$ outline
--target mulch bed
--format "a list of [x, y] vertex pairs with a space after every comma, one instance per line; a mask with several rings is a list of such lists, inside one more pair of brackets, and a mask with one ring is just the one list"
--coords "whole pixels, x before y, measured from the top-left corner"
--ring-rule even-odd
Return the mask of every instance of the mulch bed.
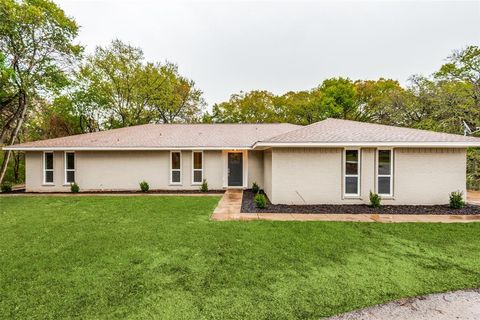
[[[223, 194], [226, 190], [210, 190], [207, 192], [202, 192], [199, 190], [150, 190], [145, 193], [141, 191], [86, 191], [84, 192], [80, 191], [79, 194], [106, 194], [104, 195], [113, 194]], [[71, 193], [68, 189], [64, 192], [27, 192], [23, 191], [15, 191], [3, 193], [6, 194], [20, 193], [27, 194], [45, 194], [50, 195]]]
[[267, 207], [263, 209], [256, 208], [254, 201], [254, 193], [250, 190], [246, 190], [243, 194], [241, 212], [248, 213], [302, 213], [307, 214], [311, 213], [330, 214], [411, 214], [426, 215], [430, 214], [445, 215], [471, 215], [480, 214], [480, 206], [472, 205], [467, 205], [461, 209], [452, 209], [447, 205], [384, 205], [377, 209], [372, 208], [367, 205], [275, 205], [271, 204], [267, 196]]

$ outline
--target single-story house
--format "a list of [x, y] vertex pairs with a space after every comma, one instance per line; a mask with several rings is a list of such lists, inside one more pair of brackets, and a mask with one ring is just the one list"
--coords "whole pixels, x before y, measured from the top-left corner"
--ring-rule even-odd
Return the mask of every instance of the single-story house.
[[369, 203], [369, 191], [377, 192], [383, 199], [383, 204], [446, 204], [450, 191], [466, 191], [466, 147], [480, 147], [480, 138], [336, 119], [327, 119], [307, 126], [287, 124], [150, 124], [13, 145], [4, 149], [25, 151], [26, 155], [26, 192], [68, 192], [73, 181], [84, 191], [138, 190], [140, 181], [147, 181], [152, 189], [189, 190], [198, 189], [203, 180], [207, 180], [209, 189], [248, 188], [256, 181], [274, 204], [352, 204]]

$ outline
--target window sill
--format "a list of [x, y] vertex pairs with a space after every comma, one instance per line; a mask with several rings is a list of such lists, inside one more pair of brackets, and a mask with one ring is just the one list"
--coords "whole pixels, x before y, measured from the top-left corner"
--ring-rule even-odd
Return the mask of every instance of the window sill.
[[43, 183], [42, 186], [55, 186], [55, 184], [53, 183]]
[[360, 195], [354, 195], [350, 196], [344, 195], [343, 198], [345, 200], [360, 200], [362, 199]]
[[395, 200], [395, 197], [393, 196], [385, 196], [379, 195], [382, 200]]
[[183, 184], [181, 183], [170, 183], [169, 186], [183, 186]]

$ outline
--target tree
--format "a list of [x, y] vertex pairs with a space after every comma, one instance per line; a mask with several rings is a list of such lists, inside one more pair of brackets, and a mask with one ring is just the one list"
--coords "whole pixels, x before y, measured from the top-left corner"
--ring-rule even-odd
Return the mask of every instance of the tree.
[[275, 99], [283, 111], [285, 121], [296, 124], [307, 125], [324, 119], [328, 116], [325, 111], [321, 106], [320, 102], [322, 97], [322, 92], [317, 89], [306, 91], [299, 91], [297, 92], [291, 91]]
[[155, 122], [172, 123], [185, 122], [183, 123], [199, 122], [202, 116], [202, 112], [206, 104], [202, 96], [202, 91], [196, 88], [194, 81], [180, 75], [177, 66], [168, 62], [166, 65], [159, 65], [147, 64], [146, 72], [151, 69], [155, 76], [151, 77], [159, 84], [158, 88], [151, 88], [153, 95], [146, 103], [152, 110], [152, 118]]
[[[6, 142], [9, 146], [15, 142], [24, 122], [27, 112], [32, 106], [32, 102], [35, 97], [45, 96], [57, 92], [68, 83], [65, 70], [81, 52], [81, 47], [73, 43], [78, 31], [78, 27], [74, 20], [66, 16], [64, 12], [55, 4], [51, 1], [45, 0], [26, 0], [22, 1], [10, 0], [0, 0], [0, 51], [5, 55], [6, 65], [13, 70], [14, 105], [13, 112], [2, 119], [2, 138], [6, 137]], [[9, 160], [11, 151], [6, 150], [3, 155], [3, 160], [0, 172], [0, 182], [3, 181]]]
[[340, 78], [333, 78], [324, 80], [319, 88], [322, 93], [322, 97], [320, 101], [320, 106], [326, 113], [328, 117], [347, 119], [357, 119], [358, 113], [357, 102], [355, 98], [355, 88], [353, 83], [350, 79], [338, 77]]
[[100, 123], [101, 129], [107, 129], [130, 126], [152, 122], [190, 122], [200, 117], [203, 106], [202, 92], [194, 87], [194, 82], [180, 75], [176, 66], [170, 63], [163, 64], [157, 63], [145, 63], [142, 50], [124, 43], [119, 40], [114, 40], [108, 47], [97, 47], [94, 54], [89, 56], [78, 72], [76, 84], [78, 89], [72, 95], [73, 102], [85, 123]]
[[462, 50], [454, 51], [452, 55], [448, 58], [448, 62], [441, 66], [440, 70], [434, 74], [435, 78], [442, 80], [452, 80], [461, 81], [469, 83], [473, 86], [472, 96], [476, 103], [476, 106], [480, 108], [480, 47], [471, 45]]
[[280, 120], [278, 115], [275, 111], [275, 96], [271, 93], [267, 91], [252, 91], [248, 92], [241, 92], [237, 94], [233, 94], [228, 101], [213, 105], [212, 113], [204, 115], [204, 121], [222, 123], [266, 123], [277, 122]]
[[405, 90], [399, 85], [398, 81], [380, 78], [379, 80], [358, 80], [354, 82], [355, 99], [358, 106], [358, 120], [372, 122], [387, 124], [398, 124], [398, 120], [394, 116], [398, 114], [395, 110], [403, 107], [403, 103], [399, 102], [405, 98], [404, 94]]

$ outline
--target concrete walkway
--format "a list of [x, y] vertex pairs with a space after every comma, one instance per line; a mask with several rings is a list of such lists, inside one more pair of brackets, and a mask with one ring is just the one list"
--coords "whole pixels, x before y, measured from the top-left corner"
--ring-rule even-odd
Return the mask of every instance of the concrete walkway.
[[480, 205], [480, 191], [468, 191], [467, 194], [467, 203], [476, 205]]
[[432, 319], [441, 320], [459, 319], [466, 320], [475, 320], [480, 319], [480, 289], [460, 291], [446, 293], [436, 294], [420, 297], [404, 299], [352, 312], [329, 318], [329, 320], [381, 320], [385, 319], [394, 320], [428, 320]]
[[251, 220], [248, 216], [244, 218], [245, 214], [240, 212], [242, 203], [243, 195], [243, 191], [238, 189], [228, 189], [223, 195], [217, 206], [211, 216], [212, 220], [224, 221], [229, 220]]
[[241, 213], [241, 207], [243, 195], [243, 190], [227, 190], [214, 211], [211, 217], [212, 220], [221, 221], [238, 220], [243, 221], [256, 220], [279, 221], [338, 221], [361, 222], [401, 223], [404, 222], [420, 222], [443, 223], [457, 223], [480, 222], [480, 215], [411, 215], [403, 214], [399, 215], [379, 214], [313, 214], [291, 213]]

